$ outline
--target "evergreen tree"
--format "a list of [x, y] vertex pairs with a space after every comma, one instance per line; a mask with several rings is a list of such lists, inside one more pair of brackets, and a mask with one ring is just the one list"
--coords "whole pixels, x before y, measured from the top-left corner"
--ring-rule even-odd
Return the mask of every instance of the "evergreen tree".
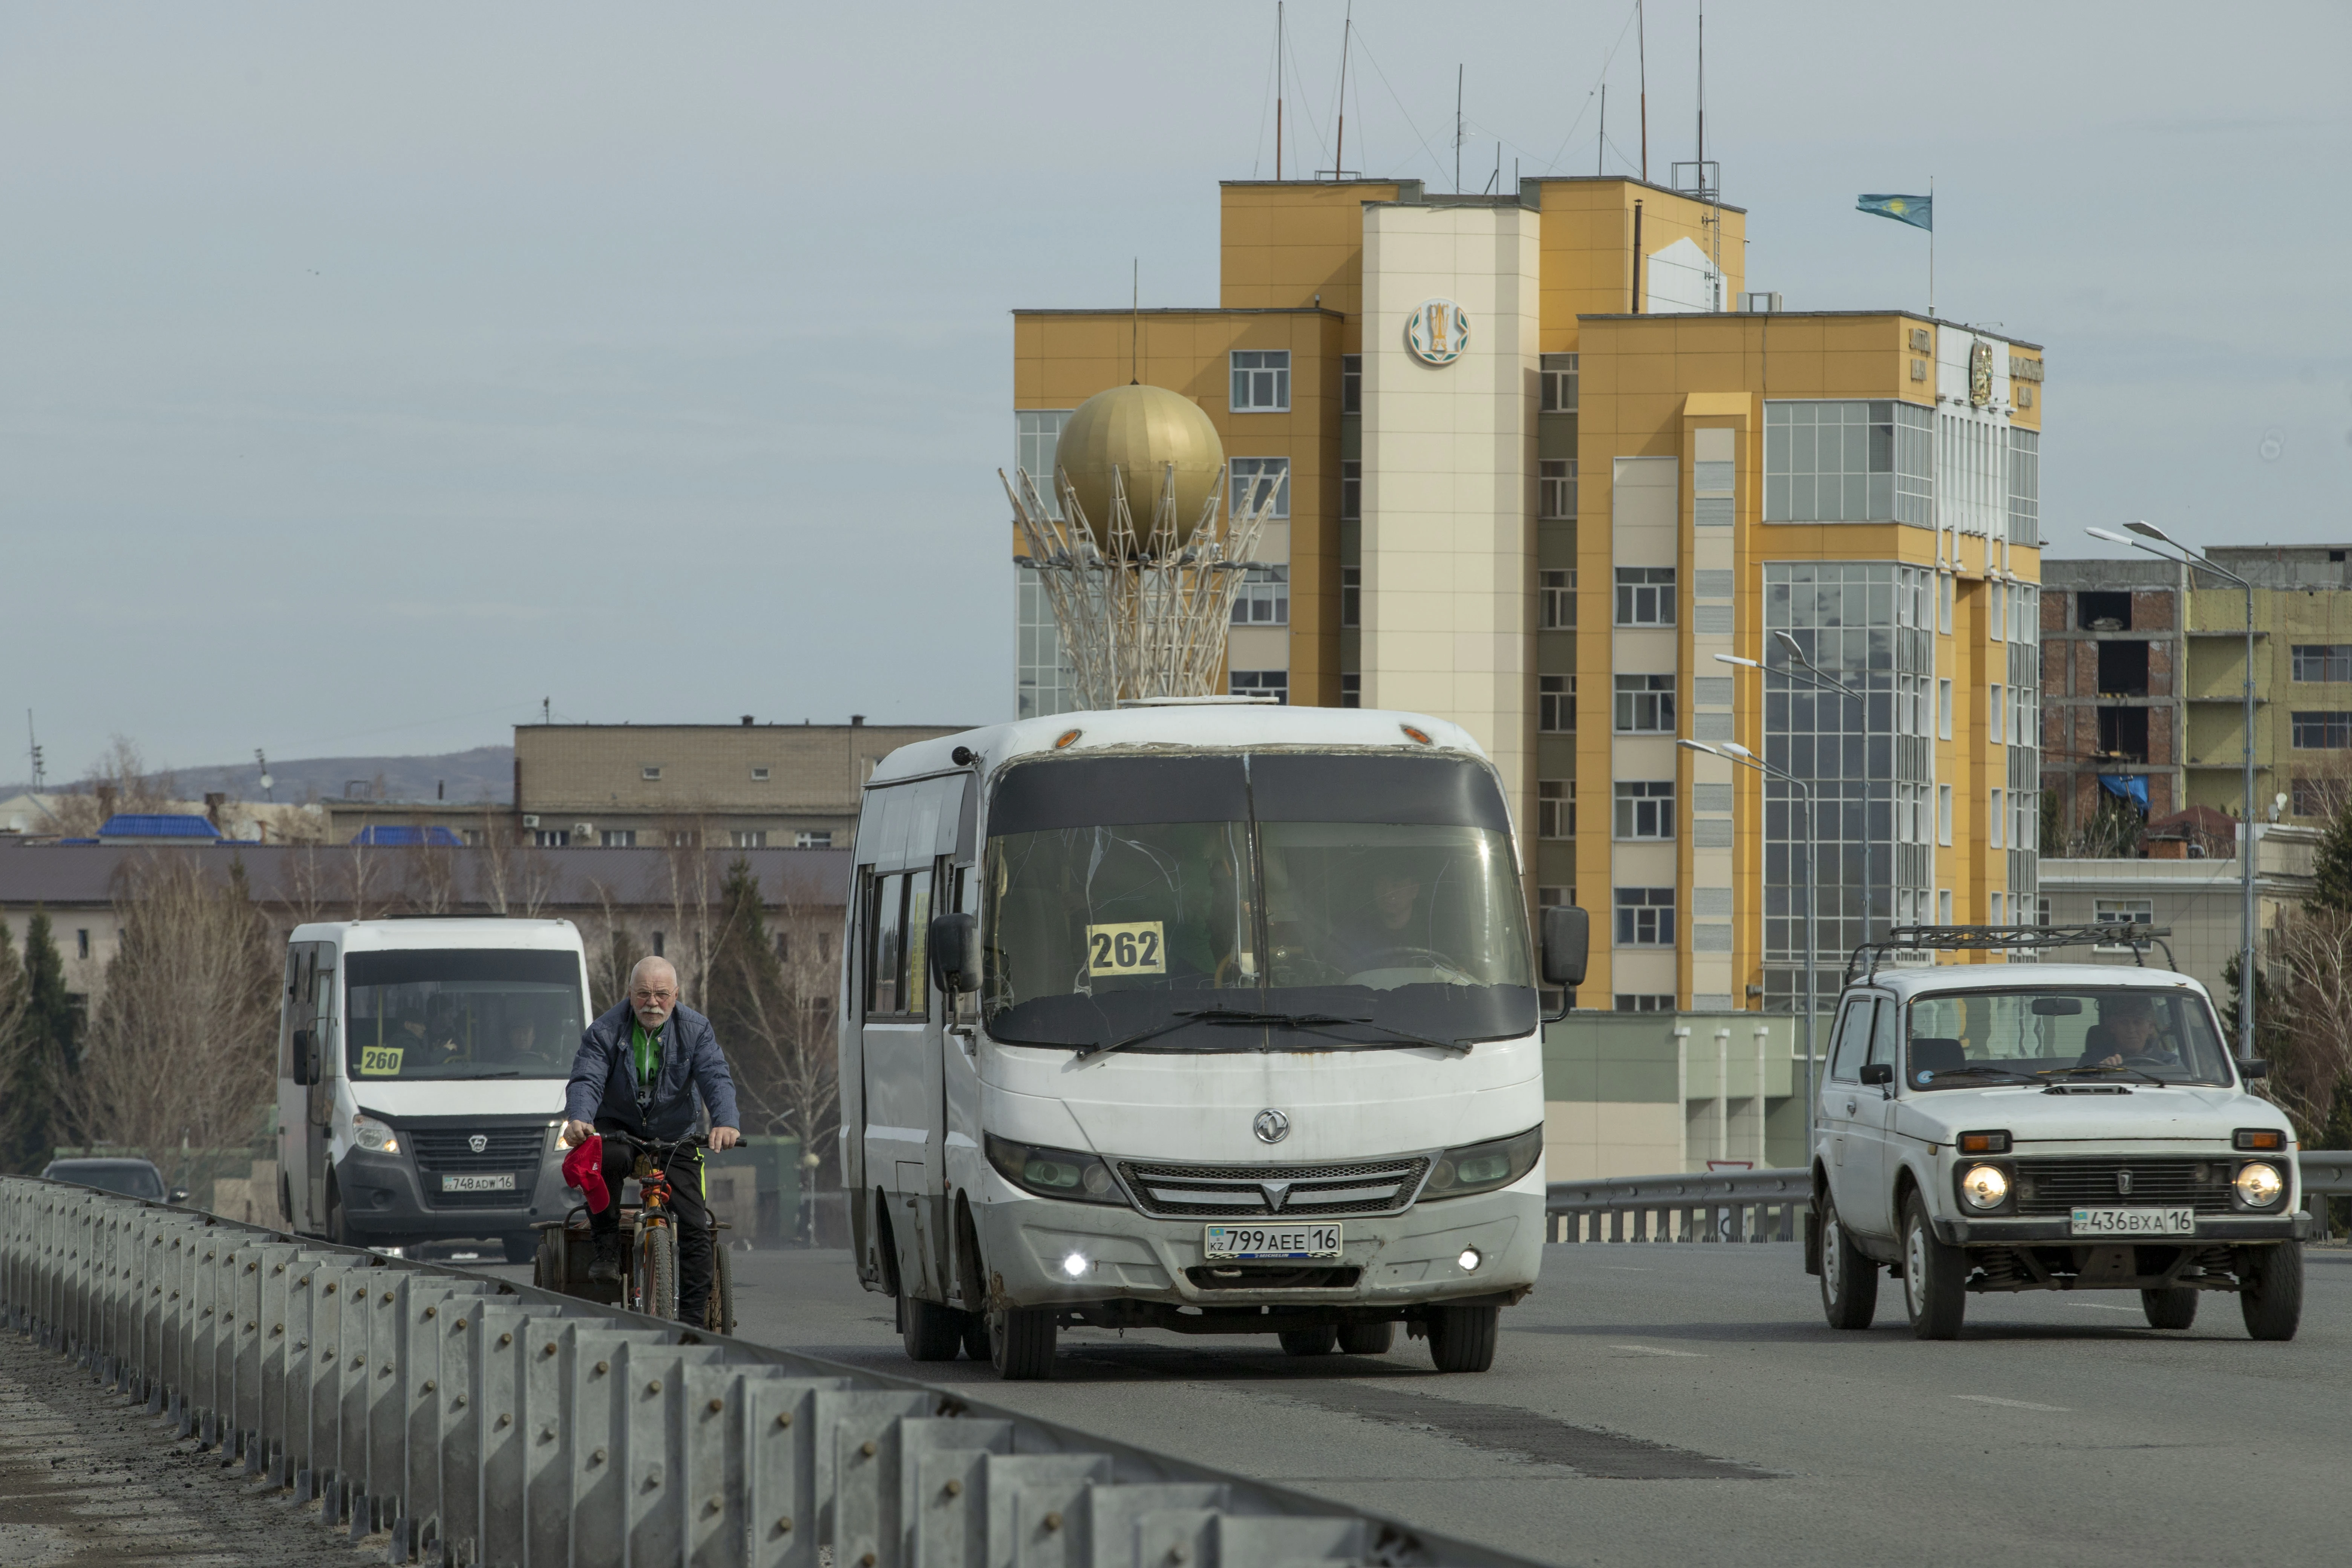
[[708, 995], [702, 1003], [725, 1047], [728, 1042], [761, 1026], [782, 989], [782, 977], [772, 936], [769, 930], [756, 872], [746, 859], [740, 857], [730, 865], [720, 893], [717, 940], [709, 971]]
[[2315, 888], [2305, 902], [2306, 910], [2329, 911], [2340, 914], [2352, 913], [2352, 797], [2348, 797], [2336, 812], [2323, 836], [2315, 860]]
[[[62, 961], [47, 912], [37, 909], [28, 925], [21, 967], [11, 949], [2, 967], [11, 976], [22, 1006], [0, 1058], [0, 1168], [21, 1173], [37, 1173], [53, 1155], [58, 1132], [58, 1103], [63, 1077], [77, 1068], [81, 1002], [66, 991]], [[0, 992], [0, 1017], [14, 1010]]]

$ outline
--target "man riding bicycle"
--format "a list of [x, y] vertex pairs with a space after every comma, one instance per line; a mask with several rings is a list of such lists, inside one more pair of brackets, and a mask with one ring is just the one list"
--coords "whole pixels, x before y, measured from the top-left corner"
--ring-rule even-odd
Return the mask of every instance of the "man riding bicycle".
[[[676, 969], [663, 957], [646, 957], [632, 969], [628, 999], [599, 1017], [583, 1033], [566, 1088], [564, 1138], [575, 1145], [594, 1131], [623, 1131], [636, 1139], [681, 1140], [696, 1129], [698, 1095], [710, 1120], [709, 1148], [730, 1148], [740, 1138], [731, 1075], [709, 1018], [679, 1003]], [[712, 1237], [698, 1150], [681, 1145], [667, 1160], [673, 1215], [678, 1226], [678, 1314], [682, 1322], [701, 1322], [713, 1279]], [[617, 1281], [622, 1274], [618, 1201], [589, 1215], [595, 1247], [589, 1278], [601, 1282]], [[617, 1198], [621, 1183], [634, 1169], [636, 1152], [622, 1139], [604, 1140], [601, 1165], [606, 1188]]]

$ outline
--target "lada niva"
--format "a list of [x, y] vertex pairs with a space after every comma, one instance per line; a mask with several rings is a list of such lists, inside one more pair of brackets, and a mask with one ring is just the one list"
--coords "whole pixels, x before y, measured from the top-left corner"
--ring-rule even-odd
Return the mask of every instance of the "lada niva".
[[1805, 1258], [1833, 1328], [1863, 1330], [1873, 1321], [1882, 1267], [1899, 1281], [1911, 1327], [1921, 1339], [1956, 1338], [1971, 1292], [2137, 1289], [2151, 1327], [2189, 1329], [2205, 1291], [2234, 1292], [2252, 1338], [2291, 1340], [2300, 1321], [2306, 1215], [2301, 1214], [2295, 1133], [2283, 1110], [2248, 1088], [2267, 1064], [2231, 1057], [2206, 990], [2192, 978], [2165, 970], [2105, 965], [2000, 964], [1880, 969], [1874, 965], [1842, 994], [1818, 1100]]

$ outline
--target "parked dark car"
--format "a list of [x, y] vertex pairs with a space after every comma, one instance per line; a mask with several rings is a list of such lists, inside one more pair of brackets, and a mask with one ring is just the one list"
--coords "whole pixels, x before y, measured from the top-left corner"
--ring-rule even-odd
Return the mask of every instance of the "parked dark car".
[[92, 1157], [52, 1161], [41, 1173], [44, 1179], [64, 1182], [152, 1201], [184, 1202], [190, 1196], [186, 1189], [167, 1189], [157, 1167], [146, 1159]]

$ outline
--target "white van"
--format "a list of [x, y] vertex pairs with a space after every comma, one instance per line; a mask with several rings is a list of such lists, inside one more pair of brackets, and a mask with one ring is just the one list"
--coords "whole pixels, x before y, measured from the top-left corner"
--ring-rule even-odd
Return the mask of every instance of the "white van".
[[530, 1260], [535, 1221], [562, 1218], [569, 1206], [555, 1144], [571, 1065], [588, 1018], [583, 944], [569, 920], [425, 918], [302, 924], [289, 938], [278, 1057], [280, 1205], [289, 1228], [352, 1246], [391, 1247], [467, 1237], [502, 1244], [509, 1262]]
[[[929, 740], [894, 752], [866, 784], [840, 1013], [843, 1165], [862, 1281], [896, 1298], [906, 1350], [915, 1360], [989, 1359], [1004, 1377], [1048, 1376], [1058, 1329], [1068, 1324], [1277, 1335], [1291, 1354], [1385, 1352], [1402, 1321], [1446, 1371], [1485, 1371], [1494, 1357], [1498, 1311], [1533, 1287], [1545, 1236], [1540, 1005], [1524, 892], [1502, 781], [1468, 733], [1410, 713], [1207, 703], [1065, 714]], [[1547, 985], [1581, 979], [1581, 911], [1547, 910]]]

